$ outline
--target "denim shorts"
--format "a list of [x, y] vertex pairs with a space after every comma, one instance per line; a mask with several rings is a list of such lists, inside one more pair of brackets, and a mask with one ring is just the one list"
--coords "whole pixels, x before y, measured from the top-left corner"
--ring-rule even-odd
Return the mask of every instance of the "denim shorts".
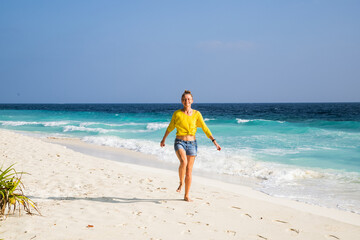
[[175, 151], [181, 149], [185, 150], [186, 154], [186, 155], [193, 156], [197, 156], [197, 142], [196, 140], [192, 141], [184, 141], [180, 139], [175, 139], [174, 146]]

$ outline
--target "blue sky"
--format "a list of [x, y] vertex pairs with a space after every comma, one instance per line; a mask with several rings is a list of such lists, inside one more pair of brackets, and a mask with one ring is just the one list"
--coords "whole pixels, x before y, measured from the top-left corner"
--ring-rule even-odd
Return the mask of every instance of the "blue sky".
[[178, 102], [184, 89], [191, 89], [197, 102], [360, 102], [360, 1], [310, 1], [259, 1], [255, 0], [219, 1], [169, 1], [152, 0], [140, 1], [65, 1], [0, 1], [0, 103], [151, 103]]

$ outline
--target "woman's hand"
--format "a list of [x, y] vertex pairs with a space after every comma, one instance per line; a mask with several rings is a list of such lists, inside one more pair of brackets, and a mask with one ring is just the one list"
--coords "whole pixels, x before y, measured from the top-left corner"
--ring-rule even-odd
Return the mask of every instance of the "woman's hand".
[[[213, 137], [212, 141], [216, 147], [219, 152], [221, 149], [220, 145], [218, 144], [217, 143], [215, 139]], [[211, 137], [212, 139], [212, 136]]]
[[163, 147], [165, 147], [165, 141], [167, 137], [167, 136], [171, 133], [166, 130], [163, 138], [161, 142], [160, 141], [160, 146]]
[[220, 144], [219, 146], [216, 142], [214, 143], [218, 151], [222, 150], [221, 149]]

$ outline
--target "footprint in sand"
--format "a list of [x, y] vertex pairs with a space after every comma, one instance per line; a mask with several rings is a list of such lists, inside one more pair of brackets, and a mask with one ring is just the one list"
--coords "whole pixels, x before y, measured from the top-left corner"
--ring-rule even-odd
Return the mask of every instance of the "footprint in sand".
[[327, 235], [326, 237], [329, 239], [340, 239], [340, 238], [334, 235]]
[[132, 214], [139, 216], [143, 213], [140, 211], [133, 211]]
[[249, 214], [247, 213], [243, 215], [250, 217], [248, 218], [252, 218], [253, 217]]
[[257, 235], [259, 238], [267, 240], [268, 238], [265, 237], [260, 235]]
[[230, 235], [235, 236], [236, 234], [236, 232], [231, 230], [227, 230], [226, 232]]
[[299, 234], [300, 231], [298, 229], [290, 228], [289, 230], [298, 234]]
[[194, 222], [192, 223], [199, 224], [203, 224], [207, 226], [211, 225], [207, 223], [203, 223], [199, 221], [196, 222]]
[[155, 189], [162, 192], [166, 192], [166, 190], [167, 188], [162, 187], [159, 187]]
[[189, 234], [191, 232], [190, 229], [189, 229], [182, 231], [181, 234]]
[[282, 220], [273, 220], [276, 222], [285, 224], [289, 222], [287, 222]]
[[241, 210], [241, 208], [236, 206], [234, 206], [230, 207], [236, 209]]

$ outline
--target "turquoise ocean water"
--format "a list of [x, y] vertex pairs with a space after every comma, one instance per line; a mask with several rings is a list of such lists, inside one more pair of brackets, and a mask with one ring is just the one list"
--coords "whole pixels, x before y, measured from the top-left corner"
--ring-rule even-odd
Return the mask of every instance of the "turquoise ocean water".
[[[334, 207], [360, 214], [360, 103], [304, 103], [293, 104], [194, 104], [193, 108], [201, 111], [207, 124], [223, 150], [219, 153], [200, 128], [197, 134], [199, 150], [194, 167], [199, 171], [248, 179], [255, 183], [252, 187], [268, 194], [325, 206]], [[179, 104], [13, 104], [0, 104], [0, 128], [38, 134], [42, 136], [75, 137], [86, 142], [128, 149], [156, 156], [161, 161], [168, 163], [178, 163], [173, 148], [174, 131], [168, 137], [165, 148], [160, 148], [159, 144], [174, 111], [182, 107]]]

